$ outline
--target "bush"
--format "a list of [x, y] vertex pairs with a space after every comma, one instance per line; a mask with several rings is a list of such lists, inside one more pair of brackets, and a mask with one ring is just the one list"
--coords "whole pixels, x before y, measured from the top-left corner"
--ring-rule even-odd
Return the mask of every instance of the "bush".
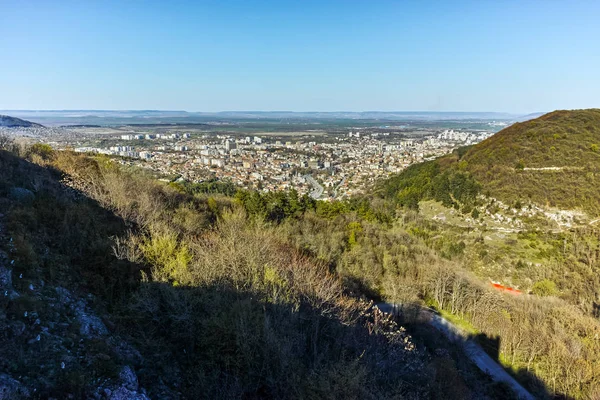
[[551, 296], [556, 295], [558, 291], [555, 282], [545, 279], [535, 283], [532, 288], [532, 293], [539, 296]]

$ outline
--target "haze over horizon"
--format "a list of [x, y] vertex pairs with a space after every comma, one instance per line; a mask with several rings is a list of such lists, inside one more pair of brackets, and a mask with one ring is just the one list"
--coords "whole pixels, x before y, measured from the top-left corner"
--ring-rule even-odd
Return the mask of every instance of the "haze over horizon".
[[535, 1], [509, 3], [475, 2], [379, 2], [375, 5], [341, 1], [317, 2], [199, 2], [179, 1], [167, 4], [160, 2], [23, 2], [3, 1], [0, 19], [0, 37], [10, 38], [0, 43], [0, 110], [182, 110], [208, 112], [231, 110], [287, 110], [299, 112], [423, 111], [506, 112], [523, 115], [540, 111], [600, 107], [600, 83], [596, 75], [600, 67], [600, 53], [595, 38], [600, 37], [600, 26], [593, 20], [600, 12], [600, 3], [583, 0], [572, 4]]

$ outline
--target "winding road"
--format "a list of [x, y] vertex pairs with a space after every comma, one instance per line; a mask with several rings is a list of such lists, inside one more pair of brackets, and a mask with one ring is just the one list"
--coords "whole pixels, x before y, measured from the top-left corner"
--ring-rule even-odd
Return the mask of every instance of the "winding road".
[[310, 183], [313, 188], [309, 195], [311, 197], [316, 200], [320, 198], [323, 194], [324, 190], [323, 186], [318, 183], [311, 175], [307, 174], [308, 175], [304, 175], [304, 178]]
[[[530, 400], [536, 399], [510, 375], [493, 359], [467, 334], [447, 320], [428, 309], [423, 307], [419, 312], [426, 317], [425, 320], [434, 328], [439, 331], [449, 340], [455, 343], [462, 344], [465, 353], [474, 364], [482, 371], [490, 376], [495, 382], [502, 382], [511, 387], [519, 399]], [[402, 311], [402, 304], [382, 303], [376, 305], [382, 312], [394, 315], [399, 315]]]

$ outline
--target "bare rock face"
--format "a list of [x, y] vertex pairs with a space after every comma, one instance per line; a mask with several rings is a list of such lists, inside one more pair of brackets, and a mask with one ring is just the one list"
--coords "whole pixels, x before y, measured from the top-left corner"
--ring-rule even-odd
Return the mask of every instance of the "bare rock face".
[[136, 348], [126, 341], [114, 336], [109, 337], [107, 342], [123, 362], [127, 363], [131, 365], [138, 366], [142, 364], [144, 360], [141, 354]]
[[137, 393], [136, 391], [132, 391], [123, 387], [121, 387], [111, 392], [111, 394], [106, 398], [110, 400], [151, 400], [146, 395], [141, 393]]
[[12, 270], [9, 269], [0, 264], [0, 289], [12, 289]]
[[0, 376], [0, 400], [12, 400], [29, 398], [31, 394], [29, 390], [18, 381], [7, 374], [1, 373]]
[[119, 377], [125, 387], [130, 390], [138, 390], [138, 379], [134, 371], [128, 366], [124, 366], [119, 375]]
[[143, 390], [139, 391], [138, 379], [133, 369], [129, 366], [124, 366], [121, 370], [119, 374], [118, 382], [113, 382], [109, 381], [97, 388], [93, 397], [97, 399], [118, 400], [150, 400]]
[[108, 329], [99, 317], [88, 311], [86, 303], [83, 299], [76, 298], [71, 292], [66, 289], [61, 287], [56, 287], [56, 291], [59, 300], [62, 305], [70, 308], [76, 319], [79, 325], [81, 335], [88, 338], [99, 336], [106, 336], [108, 333]]
[[84, 302], [80, 300], [73, 305], [72, 309], [75, 311], [77, 320], [80, 326], [80, 334], [85, 337], [104, 336], [108, 334], [108, 330], [105, 325], [99, 317], [91, 313], [86, 312], [86, 308]]
[[18, 187], [14, 187], [10, 189], [9, 197], [12, 199], [18, 202], [23, 203], [29, 203], [33, 201], [35, 197], [34, 193], [31, 191], [25, 188]]
[[9, 268], [3, 265], [2, 257], [0, 259], [0, 304], [7, 301], [12, 300], [19, 297], [18, 293], [14, 290], [12, 280], [12, 269]]

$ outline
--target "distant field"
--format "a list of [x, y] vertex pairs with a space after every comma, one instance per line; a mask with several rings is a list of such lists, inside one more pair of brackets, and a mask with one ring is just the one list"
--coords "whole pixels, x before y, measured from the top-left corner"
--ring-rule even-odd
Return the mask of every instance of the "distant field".
[[111, 127], [78, 127], [74, 128], [69, 126], [68, 131], [74, 133], [84, 134], [105, 135], [125, 134], [133, 131], [125, 128]]
[[327, 132], [321, 131], [295, 131], [293, 132], [257, 132], [253, 133], [253, 135], [260, 136], [322, 136], [327, 135]]

